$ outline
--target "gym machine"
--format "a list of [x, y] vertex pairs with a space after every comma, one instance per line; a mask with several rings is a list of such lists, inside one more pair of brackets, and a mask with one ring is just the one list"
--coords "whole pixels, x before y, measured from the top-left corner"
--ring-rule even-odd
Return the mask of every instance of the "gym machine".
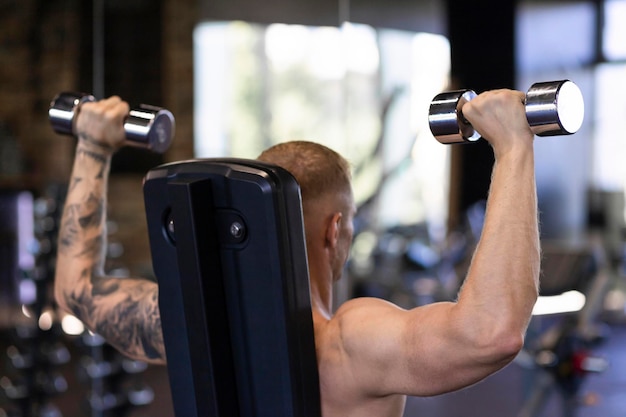
[[255, 161], [238, 159], [206, 159], [167, 164], [150, 170], [144, 181], [144, 195], [153, 265], [159, 286], [159, 303], [174, 409], [177, 416], [194, 417], [319, 417], [321, 413], [319, 386], [299, 185], [288, 172], [276, 166]]

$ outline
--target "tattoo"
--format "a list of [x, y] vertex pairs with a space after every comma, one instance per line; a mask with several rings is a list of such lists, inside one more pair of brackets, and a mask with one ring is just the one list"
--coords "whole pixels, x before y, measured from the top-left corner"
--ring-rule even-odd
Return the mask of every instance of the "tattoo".
[[152, 360], [165, 360], [160, 315], [158, 307], [158, 292], [156, 284], [149, 281], [126, 278], [100, 277], [95, 276], [90, 270], [85, 269], [82, 274], [84, 284], [90, 282], [92, 286], [90, 292], [85, 285], [80, 289], [75, 289], [74, 293], [68, 298], [68, 304], [75, 317], [91, 319], [92, 329], [103, 337], [112, 345], [121, 351], [135, 358], [144, 358]]
[[100, 226], [103, 218], [104, 209], [103, 206], [103, 199], [97, 197], [91, 192], [85, 203], [85, 207], [87, 214], [83, 215], [78, 219], [80, 226], [84, 229], [91, 227], [96, 227]]
[[100, 164], [100, 170], [95, 178], [98, 179], [103, 179], [107, 163], [107, 155], [79, 147], [77, 151], [78, 154], [82, 154], [91, 158]]
[[77, 152], [80, 154], [83, 154], [90, 157], [96, 161], [102, 163], [106, 163], [106, 155], [89, 150], [82, 148], [78, 148]]
[[103, 247], [104, 235], [104, 230], [93, 238], [87, 239], [83, 236], [84, 231], [88, 229], [101, 227], [104, 214], [104, 206], [103, 199], [98, 197], [91, 192], [84, 205], [80, 204], [74, 204], [66, 207], [65, 212], [63, 226], [60, 231], [59, 236], [60, 250], [67, 250], [81, 242], [85, 242], [83, 248], [78, 255], [83, 256], [94, 257], [100, 255]]
[[101, 234], [97, 236], [92, 238], [85, 241], [83, 248], [77, 256], [82, 256], [90, 258], [94, 258], [103, 255], [103, 244], [104, 238]]
[[77, 185], [83, 180], [83, 178], [77, 177], [73, 177], [71, 180], [70, 191], [74, 190]]
[[159, 358], [165, 360], [164, 353], [164, 344], [161, 325], [160, 312], [158, 306], [158, 292], [154, 290], [144, 308], [144, 312], [146, 319], [146, 326], [144, 326], [143, 332], [141, 335], [141, 345], [145, 352], [148, 358], [154, 359]]
[[68, 249], [74, 245], [78, 239], [79, 230], [78, 223], [76, 220], [79, 208], [79, 204], [74, 204], [66, 207], [64, 217], [63, 226], [60, 230], [59, 235], [59, 250], [64, 251]]
[[109, 146], [98, 141], [90, 135], [85, 132], [81, 131], [77, 133], [77, 135], [79, 139], [97, 146], [98, 147], [104, 150], [112, 150], [112, 147]]
[[[92, 292], [91, 290], [92, 297], [103, 296], [109, 295], [119, 290], [119, 283], [114, 279], [108, 279], [96, 278], [95, 274], [91, 274], [90, 280], [92, 284]], [[83, 273], [84, 274], [88, 272], [86, 269]]]
[[[90, 178], [75, 176], [71, 179], [70, 191], [74, 191], [77, 203], [67, 205], [63, 214], [63, 224], [59, 233], [59, 253], [63, 253], [72, 258], [71, 262], [80, 262], [80, 277], [74, 280], [75, 284], [64, 292], [65, 301], [72, 314], [84, 321], [89, 328], [104, 337], [106, 341], [122, 352], [137, 359], [158, 360], [165, 361], [165, 354], [158, 303], [158, 289], [156, 283], [147, 280], [139, 279], [106, 277], [101, 275], [106, 237], [104, 222], [106, 215], [106, 198], [102, 195], [105, 189], [99, 186], [90, 191], [90, 182], [99, 183]], [[84, 132], [79, 132], [79, 144], [76, 154], [88, 160], [94, 170], [99, 170], [95, 179], [104, 179], [110, 160], [111, 148], [99, 142]]]

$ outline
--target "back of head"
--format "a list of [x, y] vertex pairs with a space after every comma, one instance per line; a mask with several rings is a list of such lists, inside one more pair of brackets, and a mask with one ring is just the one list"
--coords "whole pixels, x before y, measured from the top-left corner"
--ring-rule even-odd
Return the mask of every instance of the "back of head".
[[350, 165], [341, 155], [327, 147], [317, 143], [305, 141], [292, 141], [278, 144], [266, 150], [259, 156], [258, 160], [278, 165], [291, 173], [297, 180], [301, 189], [303, 203], [304, 207], [309, 202], [331, 193], [351, 193]]

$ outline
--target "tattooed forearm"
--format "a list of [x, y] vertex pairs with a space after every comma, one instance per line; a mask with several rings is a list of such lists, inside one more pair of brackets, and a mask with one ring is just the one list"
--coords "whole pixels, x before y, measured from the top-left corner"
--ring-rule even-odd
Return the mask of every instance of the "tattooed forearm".
[[78, 222], [76, 221], [79, 208], [79, 204], [74, 204], [72, 205], [68, 205], [65, 209], [63, 222], [59, 234], [59, 250], [65, 253], [69, 248], [73, 247], [78, 239], [79, 229]]
[[100, 168], [95, 178], [98, 179], [103, 179], [105, 171], [108, 165], [109, 159], [109, 155], [104, 153], [96, 152], [80, 147], [76, 150], [79, 155], [84, 155], [96, 161], [100, 166]]
[[104, 212], [104, 203], [103, 198], [96, 196], [91, 192], [84, 205], [85, 207], [85, 214], [81, 215], [78, 220], [80, 226], [84, 229], [91, 227], [98, 227], [102, 225], [103, 216]]
[[77, 155], [83, 155], [93, 160], [99, 164], [100, 168], [95, 178], [98, 179], [103, 179], [110, 160], [110, 156], [113, 149], [108, 145], [101, 143], [85, 132], [78, 132], [79, 141], [79, 145], [77, 149]]
[[71, 180], [71, 184], [69, 188], [69, 190], [70, 192], [74, 190], [80, 183], [83, 179], [84, 178], [78, 177], [73, 177]]
[[[73, 204], [66, 207], [64, 215], [64, 219], [59, 236], [60, 250], [65, 252], [82, 244], [82, 247], [79, 252], [79, 256], [96, 257], [101, 257], [104, 244], [105, 235], [104, 224], [104, 200], [91, 193], [84, 204]], [[85, 233], [90, 229], [95, 231], [96, 235], [90, 237]], [[100, 232], [97, 228], [101, 228]]]
[[80, 147], [79, 147], [77, 151], [78, 154], [82, 154], [87, 156], [91, 158], [100, 163], [105, 164], [108, 160], [108, 156], [105, 154], [96, 152]]
[[79, 140], [81, 140], [87, 143], [94, 145], [103, 150], [110, 151], [114, 148], [97, 140], [89, 134], [83, 131], [79, 131], [77, 137], [78, 135]]
[[80, 252], [76, 255], [80, 256], [94, 259], [99, 259], [104, 256], [104, 236], [101, 234], [90, 239], [85, 240]]

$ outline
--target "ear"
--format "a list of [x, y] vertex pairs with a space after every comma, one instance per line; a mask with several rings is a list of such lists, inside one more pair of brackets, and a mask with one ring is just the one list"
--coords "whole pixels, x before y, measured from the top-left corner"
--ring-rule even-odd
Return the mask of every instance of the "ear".
[[326, 232], [325, 236], [326, 246], [333, 248], [337, 246], [342, 216], [342, 213], [336, 211], [331, 217], [326, 227]]

